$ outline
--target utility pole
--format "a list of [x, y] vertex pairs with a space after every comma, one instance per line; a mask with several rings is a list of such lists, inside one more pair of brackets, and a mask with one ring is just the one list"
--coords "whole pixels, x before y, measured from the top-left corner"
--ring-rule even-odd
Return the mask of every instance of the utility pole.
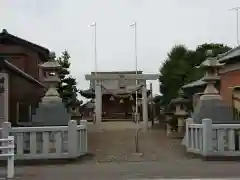
[[[96, 22], [93, 22], [90, 26], [92, 29], [93, 27], [93, 39], [94, 49], [93, 47], [94, 51], [93, 49], [94, 66], [94, 73], [96, 77], [97, 73], [97, 27]], [[96, 123], [96, 119], [98, 114], [97, 113], [96, 106], [97, 108], [97, 104], [96, 95], [95, 98], [95, 116], [94, 123]], [[96, 93], [96, 87], [98, 82], [97, 81], [96, 79], [94, 82], [95, 95]]]
[[152, 128], [154, 125], [154, 117], [155, 119], [154, 112], [153, 99], [153, 87], [151, 82], [150, 85], [150, 92], [151, 90], [150, 98], [151, 100], [150, 101], [151, 107], [150, 105], [151, 110], [150, 108], [151, 115], [150, 115], [152, 123]]
[[95, 72], [95, 76], [97, 73], [97, 27], [96, 22], [93, 22], [93, 24], [89, 26], [93, 28], [93, 32], [94, 46], [94, 60]]
[[240, 45], [239, 38], [239, 13], [240, 7], [236, 7], [229, 10], [230, 11], [236, 11], [236, 22], [237, 20], [236, 25], [236, 31], [237, 45], [239, 46]]
[[[137, 127], [136, 126], [135, 142], [135, 147], [136, 153], [139, 153], [139, 124], [138, 107], [138, 89], [136, 89], [135, 105], [136, 109], [135, 107], [135, 120]], [[129, 26], [133, 27], [134, 31], [134, 56], [135, 62], [136, 78], [136, 88], [138, 87], [138, 82], [137, 78], [138, 72], [138, 62], [137, 45], [137, 24], [138, 23], [134, 22]]]

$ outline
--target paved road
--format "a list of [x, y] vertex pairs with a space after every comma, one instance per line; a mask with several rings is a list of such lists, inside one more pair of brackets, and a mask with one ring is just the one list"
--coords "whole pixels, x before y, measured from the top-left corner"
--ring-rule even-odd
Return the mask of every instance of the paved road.
[[79, 180], [77, 179], [86, 180], [119, 180], [142, 179], [149, 179], [156, 178], [154, 179], [165, 178], [230, 178], [235, 178], [240, 179], [240, 172], [239, 168], [240, 164], [231, 162], [204, 162], [195, 160], [187, 162], [177, 161], [174, 163], [151, 162], [147, 162], [141, 163], [142, 162], [130, 163], [125, 162], [121, 163], [103, 163], [97, 164], [93, 163], [81, 164], [64, 165], [54, 166], [43, 166], [27, 167], [17, 168], [16, 177], [15, 179], [22, 180], [52, 180], [56, 179], [61, 180]]

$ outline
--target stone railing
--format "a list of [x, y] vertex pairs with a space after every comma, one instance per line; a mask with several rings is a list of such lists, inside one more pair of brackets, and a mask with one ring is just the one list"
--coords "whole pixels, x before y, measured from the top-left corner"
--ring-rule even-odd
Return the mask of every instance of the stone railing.
[[14, 136], [15, 142], [15, 160], [30, 159], [55, 159], [76, 158], [87, 153], [87, 122], [84, 120], [82, 120], [80, 125], [77, 125], [76, 121], [70, 120], [67, 126], [54, 126], [32, 127], [11, 127], [11, 124], [8, 122], [3, 123], [1, 130], [3, 138], [9, 135]]
[[1, 143], [0, 147], [1, 151], [0, 153], [0, 157], [2, 157], [6, 159], [7, 159], [7, 165], [6, 169], [7, 171], [6, 176], [7, 174], [7, 179], [9, 178], [13, 178], [14, 176], [14, 138], [15, 137], [11, 136], [6, 137], [8, 138], [0, 139], [0, 145]]
[[240, 156], [240, 124], [212, 124], [212, 120], [210, 119], [204, 119], [202, 120], [202, 124], [194, 124], [191, 118], [190, 118], [186, 120], [186, 129], [185, 144], [188, 152], [199, 154], [203, 156], [224, 156], [228, 157], [235, 156]]

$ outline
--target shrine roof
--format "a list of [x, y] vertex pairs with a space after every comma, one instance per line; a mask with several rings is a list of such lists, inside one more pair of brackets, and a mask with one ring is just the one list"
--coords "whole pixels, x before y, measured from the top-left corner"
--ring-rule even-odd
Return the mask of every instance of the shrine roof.
[[[136, 74], [136, 71], [101, 71], [103, 72], [99, 71], [101, 72], [91, 72], [91, 74], [96, 74], [94, 73], [101, 74]], [[141, 74], [144, 72], [142, 71], [137, 71], [137, 74]]]
[[49, 50], [46, 48], [42, 46], [38, 45], [26, 40], [16, 36], [9, 33], [8, 33], [6, 29], [3, 29], [1, 33], [0, 34], [0, 41], [6, 39], [8, 39], [20, 44], [27, 46], [35, 50], [43, 55], [46, 59], [46, 61], [48, 60]]
[[206, 84], [206, 83], [203, 79], [202, 77], [201, 79], [191, 82], [188, 84], [182, 86], [182, 89], [190, 88], [198, 86], [202, 86]]
[[218, 61], [221, 63], [226, 62], [226, 63], [233, 59], [237, 57], [240, 57], [240, 46], [237, 47], [232, 49], [225, 53], [218, 55]]
[[43, 87], [44, 87], [46, 86], [39, 81], [34, 78], [17, 67], [8, 61], [4, 59], [1, 59], [0, 57], [0, 71], [3, 68], [9, 69], [9, 70], [14, 72], [26, 79]]
[[220, 63], [220, 61], [218, 61], [216, 57], [212, 57], [214, 58], [208, 58], [204, 61], [198, 66], [197, 67], [197, 68], [202, 67], [219, 67], [224, 66], [224, 63]]
[[[137, 91], [134, 90], [130, 91], [126, 91], [126, 89], [118, 89], [106, 90], [104, 87], [102, 90], [102, 94], [105, 95], [120, 95], [133, 94]], [[93, 89], [88, 89], [86, 90], [80, 90], [80, 92], [79, 92], [83, 97], [90, 98], [95, 98], [95, 90]], [[147, 90], [147, 93], [148, 95], [152, 92], [149, 90]], [[140, 93], [142, 92], [138, 91], [139, 94], [142, 94]]]
[[62, 66], [56, 61], [48, 61], [40, 65], [40, 67], [48, 69], [56, 68], [60, 68]]

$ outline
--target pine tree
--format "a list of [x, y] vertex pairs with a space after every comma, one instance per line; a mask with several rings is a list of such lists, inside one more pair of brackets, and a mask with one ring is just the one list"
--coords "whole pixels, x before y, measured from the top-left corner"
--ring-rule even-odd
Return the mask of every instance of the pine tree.
[[71, 64], [70, 62], [70, 58], [71, 58], [67, 50], [63, 51], [65, 52], [62, 52], [61, 56], [56, 59], [57, 61], [62, 67], [59, 72], [59, 74], [60, 82], [58, 87], [58, 91], [64, 103], [67, 108], [70, 106], [77, 104], [81, 103], [80, 102], [77, 98], [78, 88], [77, 90], [76, 83], [76, 79], [71, 76], [70, 73], [69, 69]]

